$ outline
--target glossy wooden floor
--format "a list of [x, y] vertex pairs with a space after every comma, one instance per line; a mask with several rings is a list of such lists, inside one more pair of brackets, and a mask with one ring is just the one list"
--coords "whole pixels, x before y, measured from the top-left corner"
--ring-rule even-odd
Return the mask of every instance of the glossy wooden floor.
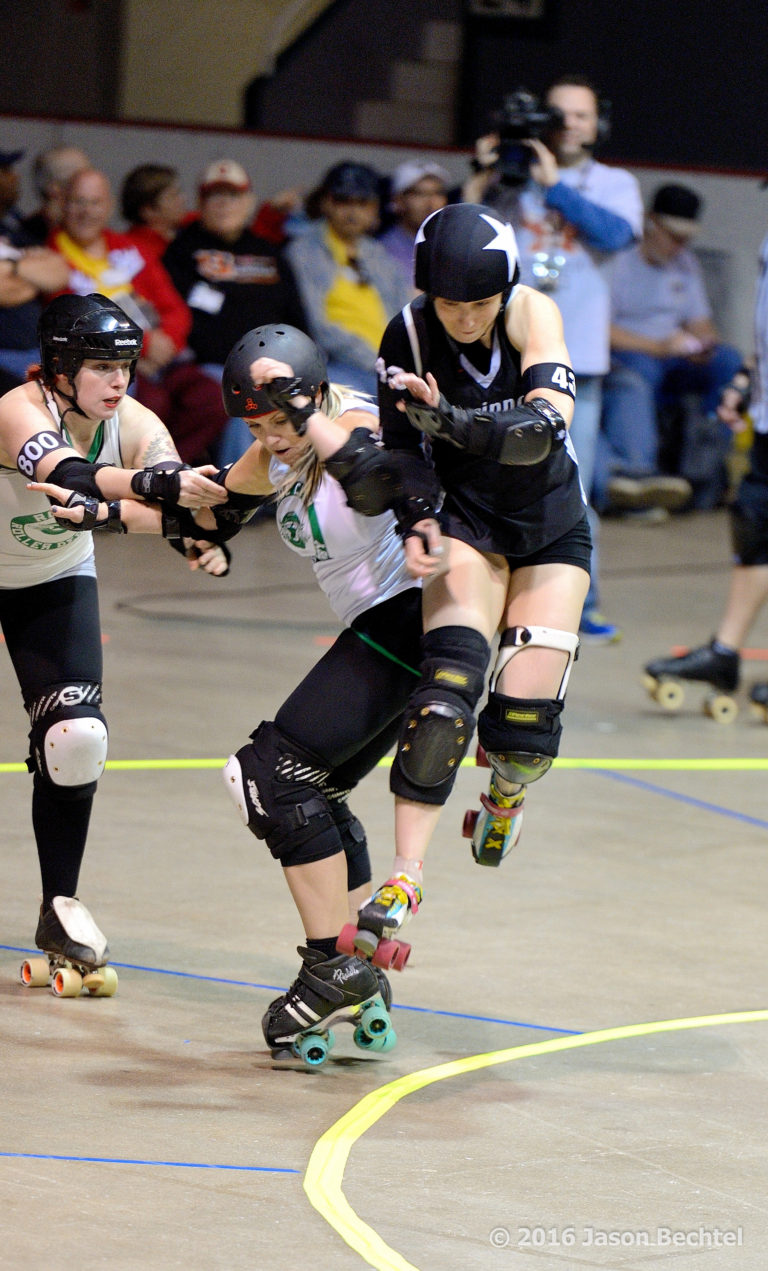
[[[98, 544], [112, 759], [138, 765], [109, 768], [101, 783], [79, 893], [108, 935], [121, 982], [115, 998], [63, 1000], [17, 981], [21, 953], [32, 945], [40, 887], [29, 822], [30, 777], [2, 771], [2, 844], [0, 1264], [14, 1271], [121, 1271], [399, 1268], [580, 1271], [584, 1268], [765, 1271], [768, 1231], [767, 730], [744, 711], [732, 727], [718, 726], [699, 712], [704, 690], [694, 687], [682, 712], [667, 716], [642, 692], [639, 669], [648, 657], [710, 636], [729, 573], [726, 518], [719, 512], [675, 519], [662, 528], [608, 521], [603, 526], [604, 608], [626, 633], [616, 647], [585, 647], [571, 680], [561, 763], [530, 792], [522, 843], [498, 872], [478, 869], [460, 832], [464, 809], [476, 804], [488, 774], [466, 765], [428, 855], [425, 906], [408, 930], [415, 949], [408, 969], [394, 978], [397, 1048], [383, 1057], [358, 1051], [346, 1026], [322, 1070], [277, 1069], [264, 1048], [259, 1021], [266, 1004], [295, 976], [300, 929], [277, 867], [236, 818], [218, 768], [317, 657], [336, 627], [303, 562], [277, 545], [271, 522], [245, 530], [236, 544], [234, 572], [220, 583], [190, 575], [163, 543], [137, 538]], [[389, 869], [392, 846], [387, 770], [381, 767], [360, 788], [353, 805], [366, 823], [377, 877]], [[26, 721], [5, 655], [0, 760], [13, 765], [26, 754]], [[211, 760], [201, 767], [148, 767], [151, 760]], [[750, 638], [755, 648], [768, 648], [768, 613]], [[746, 681], [768, 673], [757, 661], [745, 665]]]

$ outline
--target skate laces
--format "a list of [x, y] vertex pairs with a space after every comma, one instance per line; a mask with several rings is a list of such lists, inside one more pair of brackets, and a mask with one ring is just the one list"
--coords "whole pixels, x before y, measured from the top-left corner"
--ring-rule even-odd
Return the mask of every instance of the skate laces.
[[389, 909], [407, 908], [415, 915], [418, 911], [419, 907], [423, 900], [423, 888], [406, 875], [400, 874], [386, 881], [382, 887], [378, 889], [373, 899], [374, 903], [384, 905]]
[[505, 795], [498, 791], [495, 784], [491, 782], [488, 795], [481, 793], [480, 800], [486, 811], [493, 816], [499, 816], [511, 818], [521, 809], [525, 796], [525, 787], [514, 794]]

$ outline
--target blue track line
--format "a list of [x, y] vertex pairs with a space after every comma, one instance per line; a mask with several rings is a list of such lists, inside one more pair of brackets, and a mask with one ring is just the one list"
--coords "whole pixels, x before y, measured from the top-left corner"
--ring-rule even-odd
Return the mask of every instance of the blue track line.
[[187, 1169], [198, 1169], [249, 1172], [264, 1174], [277, 1174], [294, 1175], [302, 1173], [302, 1170], [280, 1167], [266, 1167], [198, 1162], [168, 1161], [137, 1158], [117, 1158], [0, 1151], [0, 1158], [43, 1160], [63, 1162], [110, 1164], [169, 1167]]
[[684, 803], [690, 806], [761, 828], [768, 829], [768, 821], [758, 818], [687, 795], [672, 791], [667, 788], [609, 769], [592, 769], [595, 774], [612, 780], [631, 785], [639, 789]]
[[[441, 1017], [446, 1017], [474, 1022], [483, 1022], [547, 1032], [578, 1035], [581, 1030], [573, 1030], [524, 1022], [423, 1007], [393, 1003], [392, 1010], [406, 1011]], [[141, 965], [118, 962], [109, 962], [116, 969], [125, 969], [209, 983], [215, 983], [281, 993], [285, 991], [285, 986], [263, 984], [259, 983]], [[0, 950], [25, 954], [40, 955], [40, 950], [0, 944]]]

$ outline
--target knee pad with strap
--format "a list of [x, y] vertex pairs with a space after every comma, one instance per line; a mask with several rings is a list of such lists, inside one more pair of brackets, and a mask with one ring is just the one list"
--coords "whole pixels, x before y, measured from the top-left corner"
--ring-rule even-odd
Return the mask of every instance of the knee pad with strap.
[[59, 796], [75, 799], [91, 796], [103, 771], [107, 757], [108, 737], [106, 722], [100, 708], [101, 684], [93, 682], [74, 682], [53, 687], [27, 705], [32, 726], [29, 735], [31, 749], [26, 766], [48, 785], [55, 787]]
[[343, 850], [341, 839], [322, 785], [329, 772], [317, 758], [301, 750], [271, 722], [262, 722], [252, 735], [252, 742], [230, 757], [223, 771], [224, 782], [244, 822], [257, 838], [265, 840], [272, 855], [284, 866], [301, 864], [331, 856]]
[[328, 799], [330, 810], [340, 837], [347, 864], [347, 890], [352, 891], [371, 882], [372, 873], [366, 833], [362, 824], [349, 807], [345, 798], [340, 800], [332, 797], [329, 793]]
[[446, 801], [463, 757], [469, 745], [475, 726], [474, 710], [483, 690], [490, 649], [484, 637], [474, 629], [457, 626], [446, 626], [427, 633], [422, 639], [421, 682], [411, 697], [405, 711], [390, 781], [392, 793], [419, 802], [440, 805]]
[[[546, 774], [558, 753], [562, 727], [560, 718], [572, 666], [578, 655], [579, 637], [571, 632], [536, 626], [511, 628], [503, 634], [487, 700], [478, 722], [478, 739], [493, 769], [499, 776], [512, 783], [529, 784]], [[550, 648], [567, 653], [568, 659], [555, 699], [527, 699], [508, 697], [498, 692], [496, 687], [503, 669], [516, 654], [528, 647]]]

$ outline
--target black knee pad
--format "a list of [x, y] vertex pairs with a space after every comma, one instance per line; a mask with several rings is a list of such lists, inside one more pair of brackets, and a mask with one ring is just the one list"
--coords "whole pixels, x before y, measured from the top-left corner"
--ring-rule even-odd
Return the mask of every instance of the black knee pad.
[[418, 802], [441, 805], [447, 800], [463, 757], [469, 745], [475, 726], [474, 710], [484, 688], [485, 674], [490, 656], [490, 645], [480, 633], [468, 627], [447, 626], [425, 634], [421, 642], [421, 680], [406, 708], [391, 772], [390, 787], [394, 794]]
[[61, 800], [75, 800], [92, 797], [106, 761], [108, 737], [106, 721], [100, 709], [101, 687], [98, 683], [84, 682], [55, 686], [27, 705], [32, 725], [29, 735], [30, 753], [26, 761], [29, 771], [35, 773], [36, 779], [54, 791]]
[[329, 806], [340, 837], [347, 863], [347, 890], [351, 891], [368, 884], [372, 881], [372, 873], [365, 829], [359, 819], [354, 815], [346, 802], [329, 799]]
[[562, 699], [523, 699], [507, 697], [492, 690], [480, 715], [478, 722], [478, 739], [492, 767], [500, 776], [513, 783], [528, 784], [536, 780], [547, 772], [558, 753], [562, 727], [560, 717], [564, 703]]
[[340, 835], [327, 799], [321, 787], [328, 773], [319, 760], [298, 748], [271, 722], [262, 722], [251, 736], [253, 741], [231, 756], [224, 770], [225, 783], [244, 821], [257, 838], [265, 840], [271, 853], [284, 867], [303, 864], [335, 855], [343, 850]]

